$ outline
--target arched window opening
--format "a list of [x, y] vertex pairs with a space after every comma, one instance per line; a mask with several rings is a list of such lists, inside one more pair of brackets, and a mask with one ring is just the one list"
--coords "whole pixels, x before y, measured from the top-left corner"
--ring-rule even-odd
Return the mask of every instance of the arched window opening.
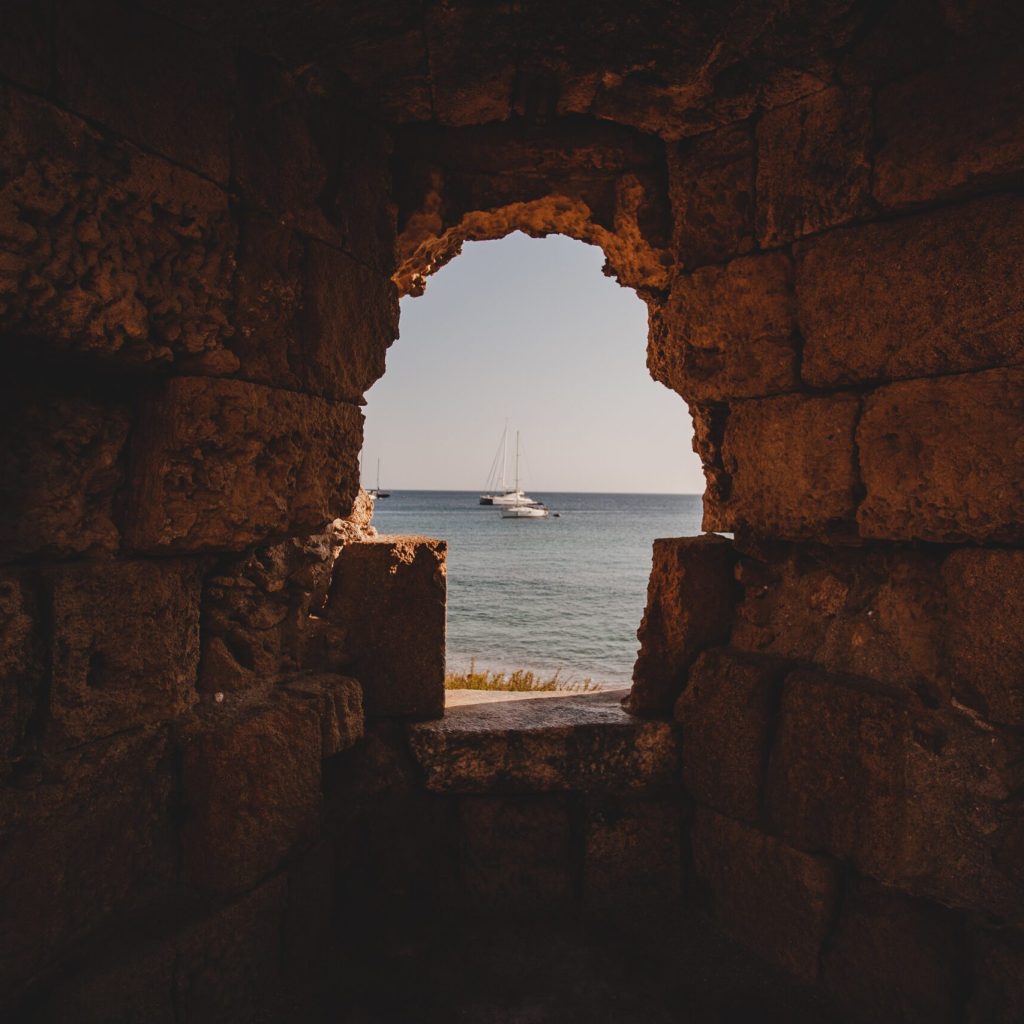
[[[421, 534], [448, 540], [448, 686], [463, 687], [554, 687], [559, 692], [628, 687], [637, 650], [636, 631], [643, 612], [654, 538], [700, 534], [702, 481], [701, 462], [691, 450], [692, 424], [685, 402], [649, 377], [645, 362], [648, 309], [636, 293], [601, 275], [601, 249], [559, 235], [537, 240], [518, 233], [497, 241], [468, 243], [461, 256], [432, 279], [424, 297], [402, 299], [402, 336], [389, 353], [387, 375], [368, 393], [362, 484], [380, 492], [373, 523], [382, 534]], [[521, 491], [550, 514], [512, 516], [507, 506], [480, 503], [496, 490]]]

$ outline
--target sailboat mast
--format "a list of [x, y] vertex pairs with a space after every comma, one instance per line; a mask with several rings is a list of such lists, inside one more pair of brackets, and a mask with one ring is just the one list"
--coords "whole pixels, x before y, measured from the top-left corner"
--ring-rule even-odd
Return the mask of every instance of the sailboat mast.
[[519, 432], [517, 429], [516, 436], [515, 463], [515, 476], [514, 489], [517, 496], [519, 492], [519, 451], [520, 447], [519, 438]]
[[380, 488], [380, 459], [378, 456], [377, 463], [376, 489], [379, 494]]
[[507, 448], [508, 424], [506, 420], [505, 428], [503, 432], [502, 445], [501, 472], [500, 493], [504, 494], [507, 489], [506, 485], [507, 473]]

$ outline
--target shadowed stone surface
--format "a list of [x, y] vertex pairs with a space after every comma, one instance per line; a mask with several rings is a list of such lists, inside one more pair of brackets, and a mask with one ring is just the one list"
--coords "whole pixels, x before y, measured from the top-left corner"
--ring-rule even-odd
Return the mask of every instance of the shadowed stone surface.
[[324, 614], [337, 637], [349, 672], [362, 684], [367, 716], [399, 715], [426, 718], [440, 717], [444, 708], [446, 612], [446, 566], [447, 542], [420, 537], [377, 537], [344, 546], [335, 564], [330, 592]]
[[697, 809], [692, 835], [694, 864], [697, 877], [707, 886], [715, 912], [727, 930], [764, 958], [811, 983], [818, 977], [818, 956], [832, 916], [838, 882], [836, 866], [825, 858], [805, 854], [750, 827], [702, 808]]
[[409, 739], [413, 754], [426, 776], [427, 789], [440, 792], [534, 792], [648, 788], [671, 782], [677, 772], [679, 755], [675, 731], [669, 723], [645, 721], [631, 717], [620, 707], [624, 691], [607, 691], [601, 693], [552, 699], [505, 702], [450, 708], [441, 721], [410, 725]]
[[644, 615], [637, 633], [640, 647], [633, 673], [633, 685], [627, 700], [628, 709], [637, 713], [669, 713], [678, 695], [685, 687], [687, 670], [701, 650], [724, 642], [729, 631], [735, 594], [733, 568], [735, 555], [729, 541], [713, 534], [700, 537], [656, 540], [653, 547], [652, 566]]
[[[878, 390], [867, 398], [856, 436], [866, 497], [857, 510], [858, 529], [864, 538], [915, 539], [948, 543], [960, 541], [1021, 543], [1024, 539], [1024, 480], [1020, 472], [1024, 443], [1024, 370], [993, 370], [968, 376], [896, 383]], [[893, 431], [893, 423], [901, 424], [901, 430]]]
[[354, 406], [243, 382], [200, 378], [175, 378], [147, 404], [131, 464], [135, 498], [130, 510], [129, 540], [135, 550], [190, 551], [240, 550], [255, 542], [323, 527], [340, 513], [348, 511], [357, 492], [357, 453], [362, 431], [362, 413]]

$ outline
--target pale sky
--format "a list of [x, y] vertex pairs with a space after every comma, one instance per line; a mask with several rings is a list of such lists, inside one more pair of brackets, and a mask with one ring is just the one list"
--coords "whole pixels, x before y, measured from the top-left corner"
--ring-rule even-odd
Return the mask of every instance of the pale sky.
[[424, 296], [401, 300], [400, 338], [388, 352], [386, 375], [367, 393], [363, 485], [374, 486], [377, 457], [381, 460], [381, 486], [393, 489], [482, 490], [505, 425], [521, 433], [520, 483], [525, 490], [703, 494], [704, 482], [699, 461], [691, 450], [692, 424], [684, 399], [652, 380], [646, 368], [646, 306], [634, 293], [601, 274], [601, 250], [559, 235], [535, 240], [518, 232], [501, 240], [466, 243], [462, 254], [430, 279]]

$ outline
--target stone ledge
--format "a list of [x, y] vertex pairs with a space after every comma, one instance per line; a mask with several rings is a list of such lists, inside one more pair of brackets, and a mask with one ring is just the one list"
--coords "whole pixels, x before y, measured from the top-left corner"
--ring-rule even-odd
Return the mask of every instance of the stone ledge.
[[591, 791], [649, 788], [678, 781], [680, 757], [676, 727], [670, 723], [638, 719], [627, 714], [620, 705], [625, 689], [553, 699], [495, 702], [449, 708], [442, 720], [411, 725], [407, 732], [414, 757], [426, 776], [426, 786], [430, 791], [469, 793]]

